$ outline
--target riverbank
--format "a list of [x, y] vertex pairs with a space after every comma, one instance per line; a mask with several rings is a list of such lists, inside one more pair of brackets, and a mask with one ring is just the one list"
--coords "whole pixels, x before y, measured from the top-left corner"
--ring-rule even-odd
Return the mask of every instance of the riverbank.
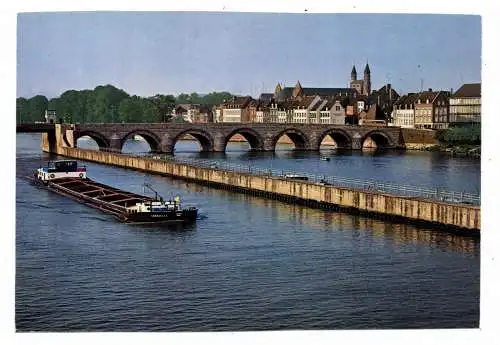
[[407, 150], [423, 151], [438, 152], [449, 155], [453, 157], [468, 157], [480, 159], [481, 157], [481, 145], [464, 145], [430, 144], [407, 144], [406, 147]]

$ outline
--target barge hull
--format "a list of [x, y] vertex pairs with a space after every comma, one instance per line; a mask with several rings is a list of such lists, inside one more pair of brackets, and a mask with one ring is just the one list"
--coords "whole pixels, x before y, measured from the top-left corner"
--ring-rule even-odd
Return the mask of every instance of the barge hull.
[[127, 207], [137, 202], [151, 202], [155, 200], [149, 197], [127, 192], [99, 183], [87, 178], [83, 179], [69, 177], [60, 179], [46, 183], [31, 176], [26, 177], [34, 184], [50, 190], [108, 214], [112, 215], [122, 222], [135, 223], [158, 223], [181, 222], [194, 222], [197, 217], [197, 210], [189, 208], [175, 211], [170, 211], [152, 214], [144, 212], [131, 213], [127, 212]]

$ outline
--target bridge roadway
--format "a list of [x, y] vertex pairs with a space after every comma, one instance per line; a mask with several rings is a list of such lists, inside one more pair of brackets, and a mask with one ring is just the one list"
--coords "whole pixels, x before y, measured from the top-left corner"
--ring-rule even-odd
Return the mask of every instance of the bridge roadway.
[[45, 123], [23, 123], [21, 124], [17, 124], [16, 127], [16, 133], [47, 133], [53, 131], [55, 131], [55, 124]]

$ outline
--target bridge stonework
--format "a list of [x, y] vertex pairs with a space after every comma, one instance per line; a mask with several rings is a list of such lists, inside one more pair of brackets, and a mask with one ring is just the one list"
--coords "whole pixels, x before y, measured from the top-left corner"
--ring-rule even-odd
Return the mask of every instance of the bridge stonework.
[[88, 136], [95, 140], [100, 148], [109, 148], [115, 150], [121, 150], [126, 140], [135, 135], [140, 135], [149, 143], [151, 150], [157, 152], [172, 153], [176, 142], [187, 134], [197, 139], [203, 151], [223, 152], [232, 136], [236, 134], [242, 135], [248, 142], [253, 150], [262, 151], [274, 151], [278, 140], [281, 136], [286, 135], [292, 140], [296, 148], [300, 150], [319, 150], [322, 140], [329, 135], [337, 144], [339, 148], [358, 150], [362, 148], [366, 139], [370, 138], [378, 147], [389, 148], [405, 148], [400, 128], [394, 127], [337, 126], [331, 125], [256, 123], [243, 123], [219, 124], [215, 123], [203, 124], [181, 124], [163, 123], [147, 124], [139, 123], [137, 124], [74, 124], [73, 145], [76, 146], [77, 139], [83, 136]]

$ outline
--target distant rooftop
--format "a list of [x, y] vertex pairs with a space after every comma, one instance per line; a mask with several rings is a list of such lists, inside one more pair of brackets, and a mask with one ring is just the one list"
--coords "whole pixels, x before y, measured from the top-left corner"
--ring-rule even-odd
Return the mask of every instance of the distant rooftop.
[[481, 83], [472, 83], [468, 84], [464, 84], [454, 93], [452, 97], [456, 98], [469, 97], [481, 97]]

